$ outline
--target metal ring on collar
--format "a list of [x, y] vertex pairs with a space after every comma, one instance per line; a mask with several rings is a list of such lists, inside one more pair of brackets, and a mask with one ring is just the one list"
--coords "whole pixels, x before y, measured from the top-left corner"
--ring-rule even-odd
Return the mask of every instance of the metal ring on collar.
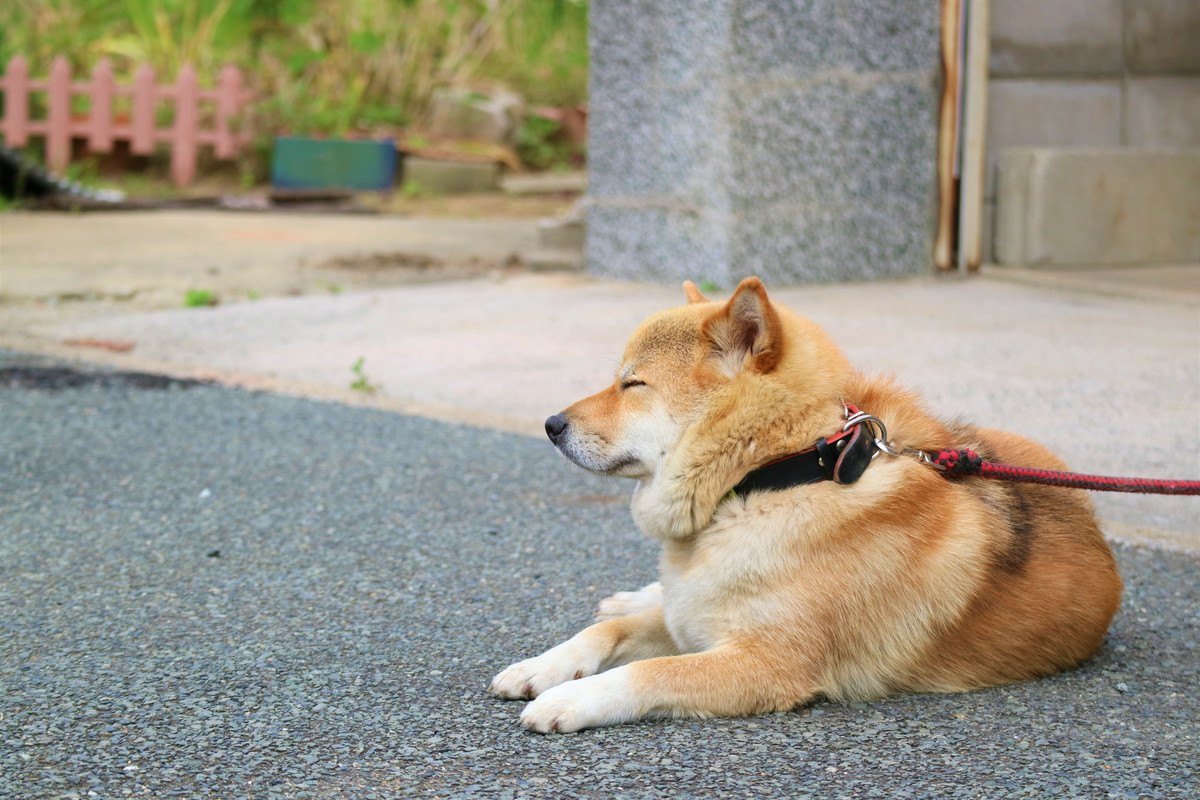
[[864, 423], [870, 425], [874, 434], [874, 441], [876, 446], [880, 451], [892, 456], [897, 456], [903, 453], [891, 445], [888, 439], [888, 433], [885, 425], [878, 417], [861, 411], [849, 416], [843, 426], [843, 431]]

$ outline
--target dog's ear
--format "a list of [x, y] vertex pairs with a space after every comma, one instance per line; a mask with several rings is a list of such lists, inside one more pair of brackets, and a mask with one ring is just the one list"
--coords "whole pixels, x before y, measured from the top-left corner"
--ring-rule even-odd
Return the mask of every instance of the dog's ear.
[[782, 356], [783, 339], [782, 324], [767, 295], [766, 289], [757, 277], [743, 279], [723, 309], [704, 323], [704, 331], [712, 344], [714, 356], [720, 361], [723, 371], [732, 376], [747, 368], [760, 373], [770, 372], [778, 365]]
[[688, 280], [683, 282], [683, 289], [689, 304], [705, 303], [710, 301], [704, 296], [696, 285], [692, 281]]

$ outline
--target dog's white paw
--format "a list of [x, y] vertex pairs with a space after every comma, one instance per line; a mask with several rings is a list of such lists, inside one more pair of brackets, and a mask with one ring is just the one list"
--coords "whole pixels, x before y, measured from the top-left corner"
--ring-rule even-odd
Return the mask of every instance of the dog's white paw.
[[595, 616], [597, 621], [623, 616], [639, 612], [662, 605], [662, 588], [660, 583], [656, 582], [648, 585], [637, 591], [618, 592], [600, 602]]
[[631, 701], [625, 669], [619, 668], [602, 674], [570, 682], [550, 689], [526, 706], [519, 717], [524, 728], [540, 733], [568, 733], [586, 729], [630, 721], [638, 716]]
[[498, 674], [491, 682], [490, 691], [501, 697], [509, 699], [529, 699], [537, 697], [547, 690], [558, 685], [595, 674], [599, 667], [599, 659], [588, 655], [581, 646], [569, 641], [555, 647], [541, 655], [515, 663]]

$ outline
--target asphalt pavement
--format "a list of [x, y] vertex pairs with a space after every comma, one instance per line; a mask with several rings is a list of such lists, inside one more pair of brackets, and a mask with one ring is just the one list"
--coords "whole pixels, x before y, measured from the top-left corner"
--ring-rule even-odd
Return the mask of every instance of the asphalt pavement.
[[1200, 623], [1197, 555], [1122, 546], [1117, 551], [1127, 590], [1107, 644], [1084, 668], [1051, 679], [962, 695], [904, 697], [845, 706], [826, 702], [758, 719], [654, 721], [566, 736], [531, 735], [518, 725], [519, 704], [489, 697], [485, 687], [499, 668], [560, 641], [587, 623], [598, 599], [652, 579], [657, 549], [628, 520], [627, 485], [586, 475], [536, 439], [362, 408], [116, 373], [80, 374], [37, 358], [0, 354], [0, 798], [121, 797], [819, 797], [824, 798], [1195, 797], [1200, 789]]

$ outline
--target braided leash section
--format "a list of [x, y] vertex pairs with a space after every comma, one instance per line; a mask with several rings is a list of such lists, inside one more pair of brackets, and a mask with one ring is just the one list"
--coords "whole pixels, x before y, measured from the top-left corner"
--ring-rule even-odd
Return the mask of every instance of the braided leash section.
[[991, 479], [1101, 491], [1179, 495], [1200, 495], [1200, 481], [1114, 477], [1091, 475], [1008, 465], [987, 461], [974, 451], [969, 449], [941, 451], [931, 457], [930, 462], [940, 468], [947, 478], [975, 476]]

